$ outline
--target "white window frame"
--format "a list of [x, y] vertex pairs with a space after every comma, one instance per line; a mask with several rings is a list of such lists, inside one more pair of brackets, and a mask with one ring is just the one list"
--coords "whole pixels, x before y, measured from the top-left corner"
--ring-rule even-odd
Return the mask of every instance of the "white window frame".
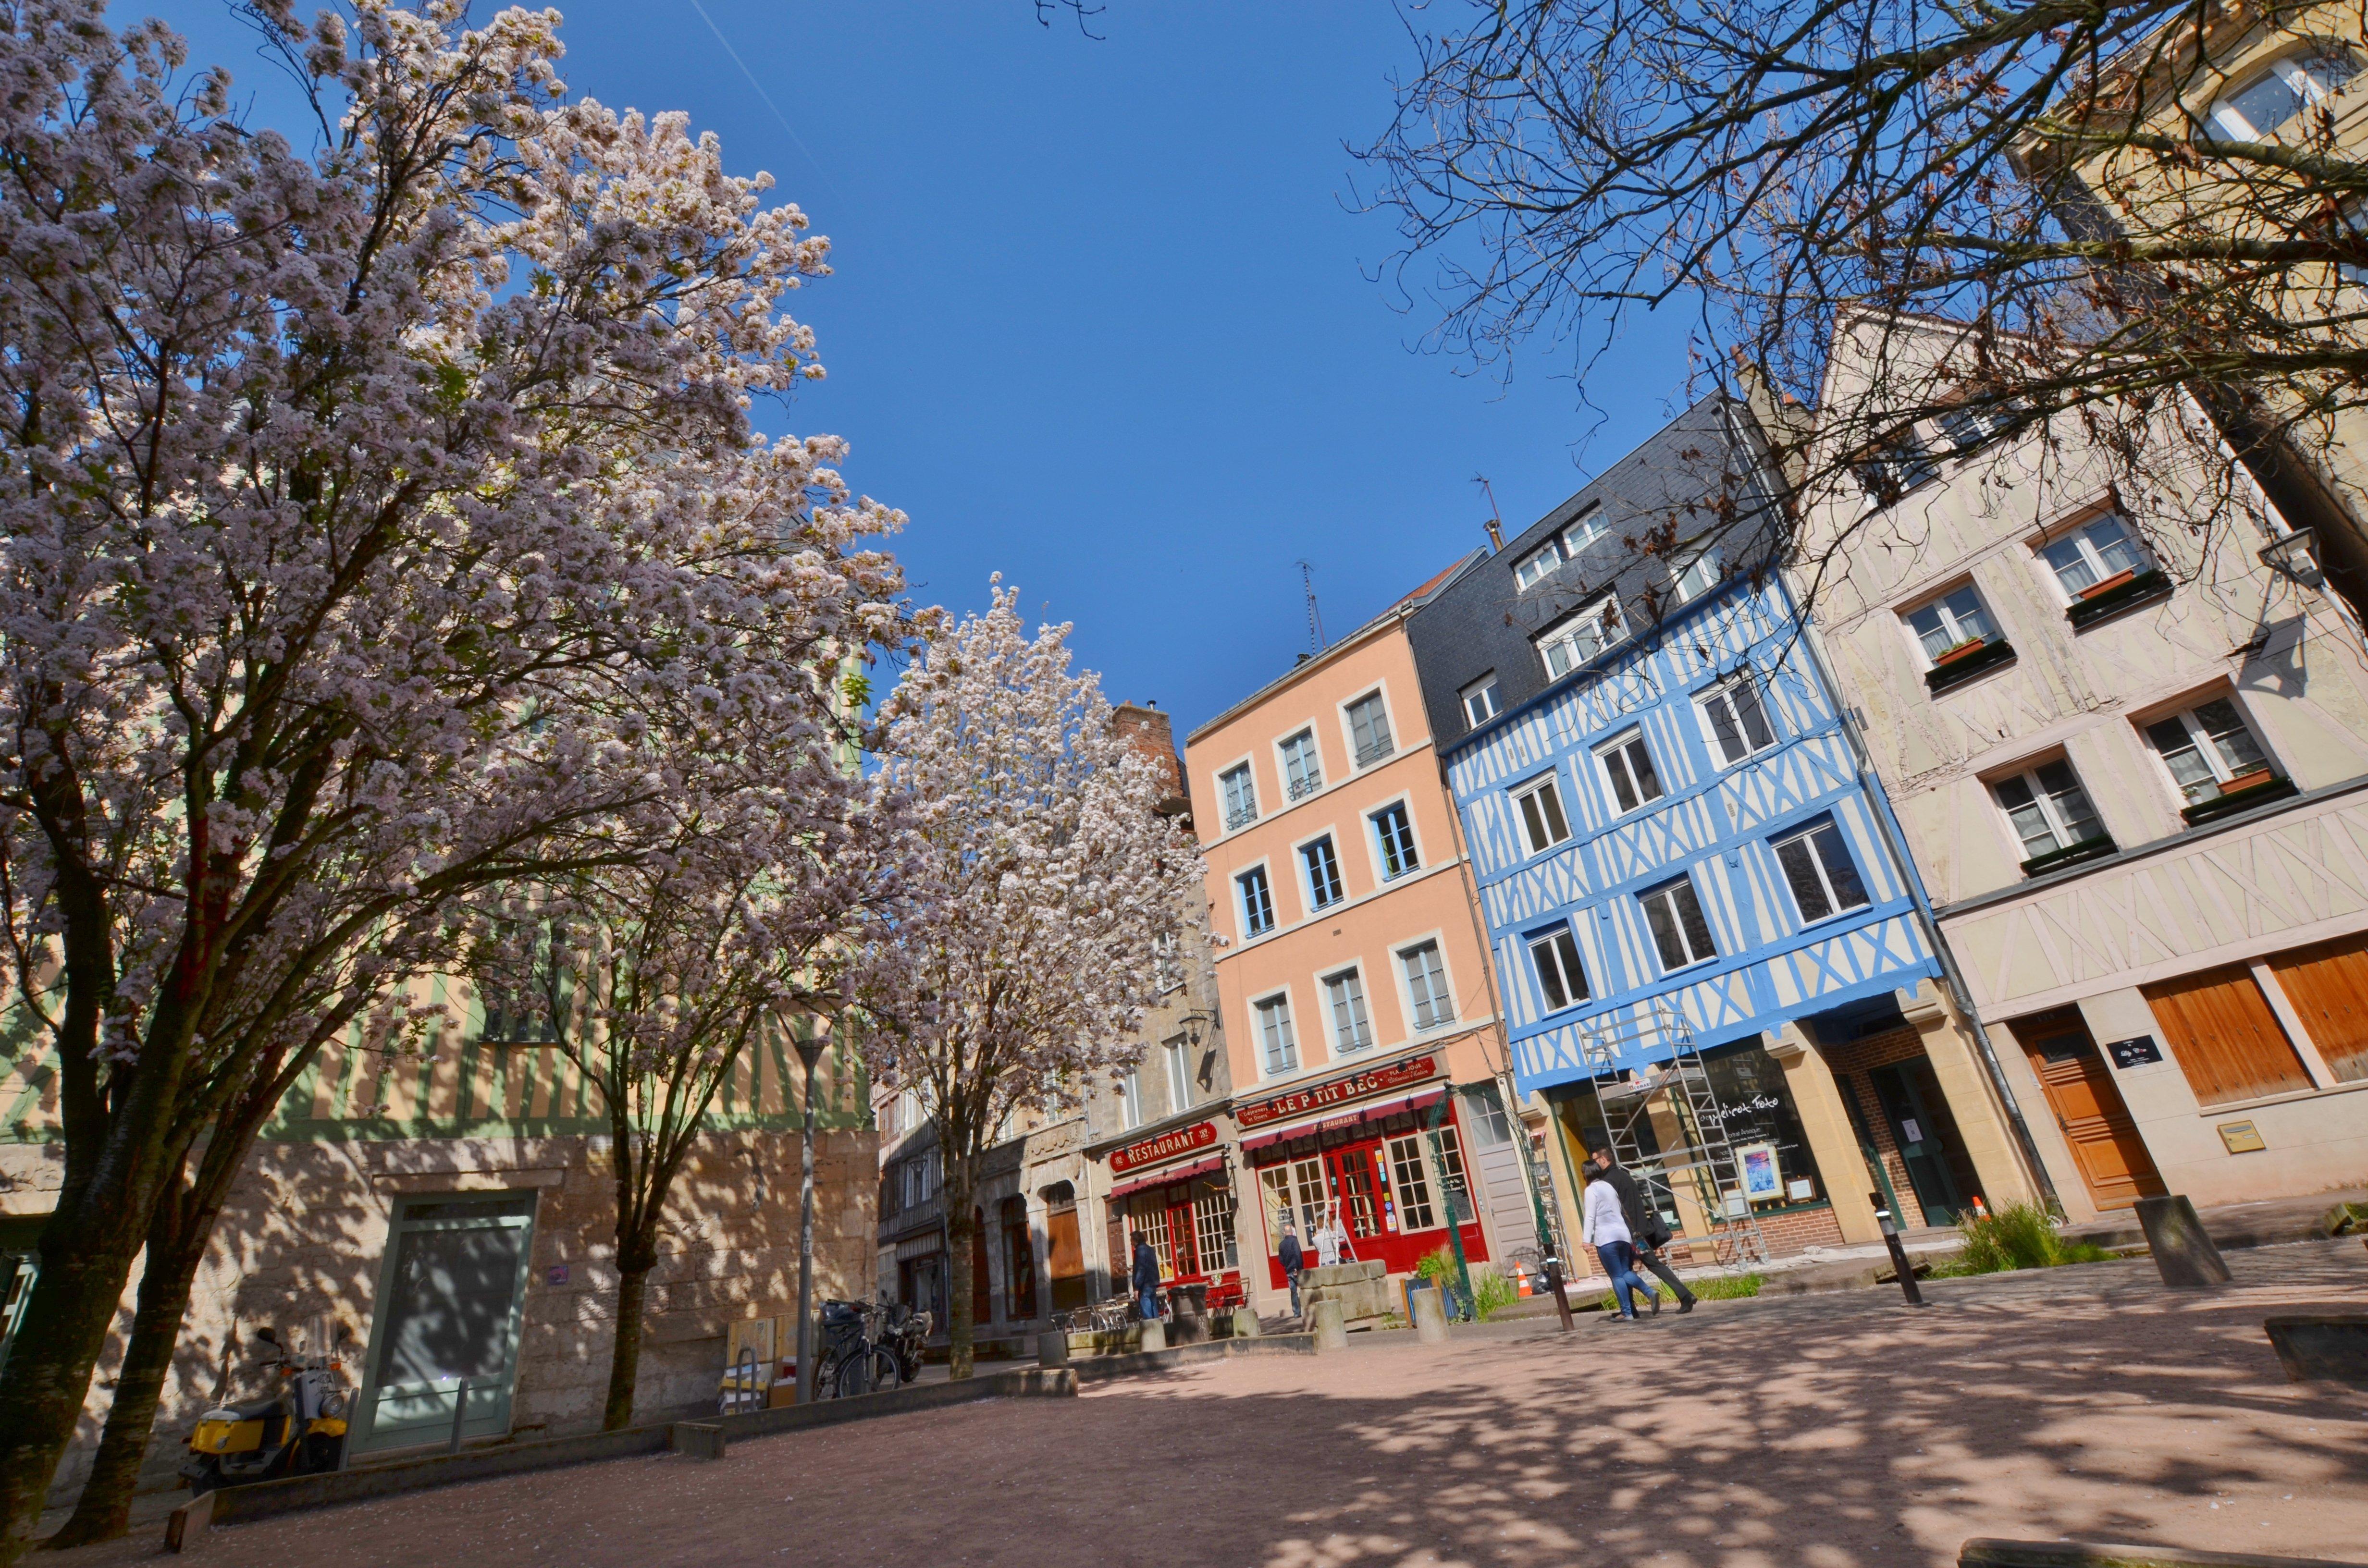
[[[1351, 963], [1317, 977], [1330, 1027], [1330, 1049], [1335, 1058], [1357, 1054], [1372, 1048], [1376, 1038], [1372, 1028], [1371, 999], [1362, 983], [1361, 963]], [[1343, 1027], [1339, 993], [1335, 990], [1336, 983], [1344, 981], [1354, 987], [1354, 1004], [1361, 1016], [1355, 1019], [1365, 1038], [1356, 1042]]]
[[[1716, 766], [1723, 769], [1741, 766], [1759, 755], [1781, 747], [1784, 738], [1775, 720], [1769, 684], [1748, 669], [1724, 678], [1692, 695], [1707, 752]], [[1756, 709], [1768, 733], [1768, 740], [1755, 744], [1733, 694], [1737, 687], [1748, 687], [1754, 696]], [[1723, 704], [1745, 749], [1741, 756], [1729, 760], [1719, 742], [1714, 709]]]
[[1190, 1046], [1187, 1037], [1178, 1036], [1163, 1043], [1167, 1074], [1171, 1110], [1179, 1111], [1190, 1108], [1192, 1103], [1190, 1055]]
[[1941, 624], [1951, 635], [1953, 641], [1941, 651], [1945, 654], [1975, 639], [1966, 636], [1964, 628], [1967, 624], [1948, 602], [1962, 594], [1971, 594], [1976, 612], [1988, 628], [1980, 641], [1988, 642], [2003, 636], [1996, 616], [1976, 584], [1964, 580], [1938, 594], [1929, 595], [1899, 612], [1899, 621], [1924, 669], [1937, 668], [1937, 656], [1928, 650], [1911, 618], [1929, 608], [1937, 609]]
[[[1304, 905], [1311, 913], [1335, 908], [1349, 902], [1344, 870], [1341, 865], [1337, 832], [1328, 825], [1324, 831], [1315, 834], [1293, 846], [1293, 854], [1298, 869]], [[1329, 843], [1332, 867], [1340, 890], [1338, 896], [1328, 901], [1318, 902], [1308, 854], [1316, 845]]]
[[[1230, 833], [1244, 829], [1259, 820], [1255, 773], [1251, 758], [1246, 756], [1216, 770], [1214, 777], [1217, 799], [1225, 832]], [[1247, 815], [1235, 821], [1227, 781], [1238, 774], [1245, 778]]]
[[[1557, 680], [1626, 641], [1625, 623], [1609, 629], [1603, 625], [1603, 613], [1613, 604], [1613, 597], [1608, 593], [1597, 596], [1542, 632], [1532, 641], [1548, 681]], [[1602, 639], [1590, 652], [1579, 653], [1579, 632], [1591, 626]], [[1569, 662], [1558, 672], [1554, 667], [1556, 650], [1563, 650]]]
[[[1378, 802], [1363, 814], [1368, 832], [1365, 835], [1368, 851], [1373, 858], [1375, 885], [1390, 883], [1419, 871], [1429, 864], [1408, 795], [1401, 795]], [[1395, 874], [1388, 870], [1383, 850], [1383, 839], [1378, 819], [1394, 808], [1402, 811], [1407, 826], [1407, 837], [1413, 843], [1412, 858]]]
[[[2010, 843], [2018, 847], [2020, 859], [2035, 859], [2092, 840], [2073, 838], [2052, 793], [2042, 786], [2037, 771], [2051, 763], [2061, 762], [2071, 774], [2074, 782], [2094, 815], [2097, 835], [2110, 841], [2112, 837], [2079, 770], [2067, 754], [2060, 752], [2029, 760], [2011, 771], [1985, 779], [1986, 788], [2000, 817]], [[2059, 841], [2047, 849], [2032, 851], [2015, 826], [2009, 807], [1999, 796], [1999, 787], [2011, 779], [2023, 780], [2052, 835]]]
[[1690, 558], [1672, 574], [1672, 585], [1679, 604], [1689, 603], [1715, 587], [1720, 580], [1717, 553], [1714, 549], [1705, 548]]
[[[1435, 932], [1402, 944], [1393, 949], [1409, 1035], [1420, 1035], [1453, 1026], [1460, 1021], [1453, 979], [1445, 957], [1444, 943]], [[1408, 958], [1428, 949], [1436, 955], [1439, 973], [1439, 995], [1446, 1009], [1444, 1017], [1437, 1017], [1429, 1024], [1421, 1023]]]
[[1401, 1235], [1440, 1228], [1431, 1189], [1431, 1177], [1424, 1149], [1425, 1136], [1421, 1131], [1386, 1140]]
[[[1314, 723], [1302, 726], [1276, 743], [1276, 762], [1278, 774], [1286, 804], [1309, 798], [1321, 791], [1324, 786], [1324, 774], [1320, 745]], [[1302, 740], [1306, 742], [1306, 759], [1311, 765], [1305, 779], [1292, 778], [1293, 763], [1292, 744]]]
[[[1494, 670], [1464, 687], [1458, 694], [1463, 713], [1468, 727], [1475, 728], [1497, 716], [1502, 710], [1498, 699], [1499, 682]], [[1475, 700], [1486, 704], [1486, 713], [1474, 712]]]
[[[1709, 906], [1703, 901], [1691, 871], [1635, 895], [1645, 922], [1645, 939], [1652, 946], [1664, 973], [1679, 973], [1715, 960], [1721, 956]], [[1670, 899], [1668, 913], [1672, 927], [1688, 956], [1684, 963], [1669, 965], [1652, 929], [1649, 911], [1655, 900]], [[1692, 940], [1686, 933], [1682, 912], [1675, 905], [1674, 894], [1680, 886], [1690, 891], [1712, 949], [1706, 953], [1694, 953]]]
[[[1267, 861], [1262, 858], [1236, 869], [1233, 874], [1236, 903], [1235, 912], [1245, 941], [1263, 937], [1280, 929], [1279, 913], [1276, 908], [1270, 869]], [[1254, 876], [1259, 879], [1266, 895], [1268, 921], [1264, 926], [1253, 928], [1247, 880]]]
[[[2267, 141], [2294, 119], [2338, 96], [2361, 73], [2357, 59], [2340, 45], [2318, 43], [2292, 51], [2260, 69], [2249, 72], [2241, 79], [2242, 85], [2217, 93], [2202, 119], [2208, 135], [2237, 141]], [[2296, 108], [2274, 126], [2256, 127], [2235, 104], [2236, 99], [2273, 77], [2281, 80], [2298, 100]], [[2331, 80], [2332, 74], [2311, 69], [2328, 60], [2331, 51], [2340, 52], [2351, 71], [2340, 81]]]
[[1933, 421], [1949, 444], [1949, 456], [1968, 457], [2001, 436], [2015, 416], [2011, 410], [1994, 404], [1976, 406], [1958, 406], [1941, 411]]
[[[1581, 1006], [1592, 999], [1583, 955], [1579, 950], [1574, 926], [1568, 920], [1524, 937], [1538, 991], [1542, 1017]], [[1549, 983], [1549, 963], [1552, 970], [1552, 983], [1562, 989], [1565, 1000], [1555, 1004]], [[1570, 971], [1576, 969], [1576, 986]], [[1560, 949], [1566, 945], [1567, 955]]]
[[[1393, 708], [1384, 683], [1374, 687], [1338, 705], [1340, 722], [1352, 775], [1383, 764], [1399, 755]], [[1354, 711], [1369, 700], [1380, 703], [1381, 722], [1388, 744], [1370, 758], [1363, 757], [1355, 734]]]
[[1558, 533], [1547, 539], [1544, 543], [1515, 563], [1514, 577], [1518, 593], [1525, 593], [1553, 575], [1567, 559], [1563, 551], [1562, 536]]
[[1119, 1105], [1122, 1131], [1133, 1131], [1144, 1124], [1138, 1068], [1130, 1067], [1121, 1076], [1119, 1084]]
[[[1508, 792], [1516, 824], [1529, 856], [1542, 855], [1571, 841], [1574, 835], [1568, 812], [1561, 798], [1557, 773], [1547, 773]], [[1540, 806], [1533, 834], [1529, 805], [1535, 801]], [[1552, 819], [1560, 819], [1560, 833], [1555, 835]]]
[[[2137, 560], [2130, 569], [2135, 576], [2155, 569], [2155, 564], [2142, 540], [2125, 517], [2109, 508], [2089, 514], [2076, 523], [2052, 531], [2036, 545], [2034, 554], [2066, 605], [2079, 603], [2083, 595], [2117, 574], [2107, 569], [2108, 564], [2090, 534], [2099, 526], [2110, 523], [2119, 528]], [[2064, 581], [2063, 568], [2048, 558], [2048, 551], [2068, 543], [2074, 546], [2079, 562], [2094, 574], [2094, 582], [2077, 590]]]
[[[1251, 1030], [1261, 1078], [1269, 1079], [1286, 1076], [1300, 1069], [1300, 1052], [1296, 1040], [1294, 1012], [1288, 986], [1271, 993], [1249, 999]], [[1279, 1018], [1289, 1060], [1279, 1066], [1274, 1063], [1273, 1042], [1266, 1027], [1271, 1006], [1280, 1006]]]
[[[2227, 782], [2241, 774], [2222, 756], [2215, 742], [2195, 716], [2197, 710], [2214, 701], [2227, 703], [2260, 759], [2259, 766], [2269, 769], [2273, 776], [2283, 776], [2282, 767], [2235, 691], [2225, 688], [2192, 696], [2174, 708], [2156, 710], [2134, 722], [2144, 745], [2181, 806], [2199, 805], [2218, 798]], [[2211, 772], [2215, 793], [2191, 801], [2151, 733], [2155, 726], [2170, 722], [2178, 722]]]
[[[1871, 907], [1873, 900], [1863, 871], [1851, 854], [1850, 842], [1838, 816], [1830, 813], [1769, 840], [1770, 851], [1778, 859], [1776, 879], [1793, 897], [1796, 913], [1805, 927]], [[1807, 859], [1827, 905], [1824, 915], [1812, 915], [1801, 906], [1799, 893], [1782, 862], [1782, 851], [1793, 844], [1804, 845]], [[1832, 834], [1860, 891], [1858, 903], [1845, 904], [1819, 842], [1826, 834]]]
[[[1668, 793], [1641, 724], [1622, 733], [1609, 744], [1597, 747], [1593, 755], [1605, 784], [1614, 817], [1643, 810]], [[1629, 752], [1640, 748], [1644, 751], [1645, 765], [1653, 776], [1654, 792], [1648, 796], [1638, 788]], [[1634, 805], [1622, 805], [1620, 799], [1621, 779], [1624, 777], [1636, 800]]]

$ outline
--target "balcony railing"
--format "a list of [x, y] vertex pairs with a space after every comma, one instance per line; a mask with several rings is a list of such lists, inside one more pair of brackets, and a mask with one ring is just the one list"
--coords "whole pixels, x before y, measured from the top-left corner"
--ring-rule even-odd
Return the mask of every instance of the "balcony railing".
[[1313, 795], [1321, 790], [1323, 781], [1319, 774], [1310, 773], [1288, 781], [1287, 791], [1289, 798], [1294, 801]]
[[1359, 747], [1355, 755], [1356, 765], [1360, 767], [1364, 767], [1393, 755], [1395, 748], [1393, 738], [1386, 736], [1379, 736]]
[[1254, 802], [1228, 806], [1224, 814], [1225, 831], [1234, 831], [1254, 823], [1258, 818], [1258, 812]]

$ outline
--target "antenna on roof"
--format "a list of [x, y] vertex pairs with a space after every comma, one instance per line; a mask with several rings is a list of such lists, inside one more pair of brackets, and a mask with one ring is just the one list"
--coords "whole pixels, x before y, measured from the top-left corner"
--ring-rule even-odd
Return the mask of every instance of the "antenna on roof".
[[1483, 488], [1491, 508], [1491, 517], [1484, 525], [1496, 551], [1501, 551], [1504, 547], [1500, 511], [1493, 494], [1493, 489], [1486, 475], [1475, 473], [1473, 478], [1474, 483]]
[[1326, 646], [1312, 578], [1312, 565], [1303, 559], [1296, 562], [1303, 574], [1304, 590], [1308, 616], [1312, 648], [1315, 653], [1321, 653]]

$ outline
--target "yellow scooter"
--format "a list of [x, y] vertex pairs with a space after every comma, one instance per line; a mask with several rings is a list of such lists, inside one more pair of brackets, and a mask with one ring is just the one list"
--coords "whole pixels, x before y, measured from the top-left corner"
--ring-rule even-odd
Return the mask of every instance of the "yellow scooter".
[[342, 1359], [329, 1344], [325, 1321], [317, 1320], [307, 1338], [311, 1354], [291, 1354], [270, 1327], [258, 1328], [254, 1337], [271, 1348], [262, 1369], [276, 1385], [273, 1392], [246, 1402], [220, 1405], [201, 1415], [189, 1439], [190, 1460], [179, 1472], [194, 1494], [288, 1475], [334, 1471], [340, 1467], [347, 1436], [349, 1393], [344, 1385]]

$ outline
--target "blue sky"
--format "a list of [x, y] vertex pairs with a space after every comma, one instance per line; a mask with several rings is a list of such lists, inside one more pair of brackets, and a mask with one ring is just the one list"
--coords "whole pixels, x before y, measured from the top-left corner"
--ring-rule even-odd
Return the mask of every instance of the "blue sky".
[[[719, 134], [734, 172], [768, 170], [833, 242], [836, 273], [792, 298], [831, 373], [767, 426], [848, 437], [849, 483], [911, 515], [897, 546], [922, 600], [975, 609], [998, 569], [1040, 616], [1076, 622], [1075, 647], [1114, 699], [1156, 699], [1187, 731], [1281, 672], [1310, 642], [1297, 564], [1311, 562], [1326, 630], [1337, 637], [1478, 543], [1487, 508], [1471, 476], [1489, 476], [1509, 532], [1528, 524], [1671, 415], [1685, 371], [1681, 320], [1640, 322], [1580, 389], [1543, 349], [1516, 364], [1511, 384], [1417, 347], [1434, 314], [1377, 278], [1396, 245], [1387, 215], [1354, 210], [1359, 169], [1348, 153], [1388, 124], [1391, 79], [1414, 55], [1389, 6], [1110, 0], [1088, 39], [1068, 19], [1041, 28], [1029, 0], [701, 0], [764, 90], [778, 118], [688, 1], [578, 0], [563, 6], [570, 89], [619, 108], [683, 108]], [[118, 0], [115, 15], [156, 14], [191, 39], [191, 65], [225, 63], [263, 122], [283, 115], [284, 96], [222, 0]]]

